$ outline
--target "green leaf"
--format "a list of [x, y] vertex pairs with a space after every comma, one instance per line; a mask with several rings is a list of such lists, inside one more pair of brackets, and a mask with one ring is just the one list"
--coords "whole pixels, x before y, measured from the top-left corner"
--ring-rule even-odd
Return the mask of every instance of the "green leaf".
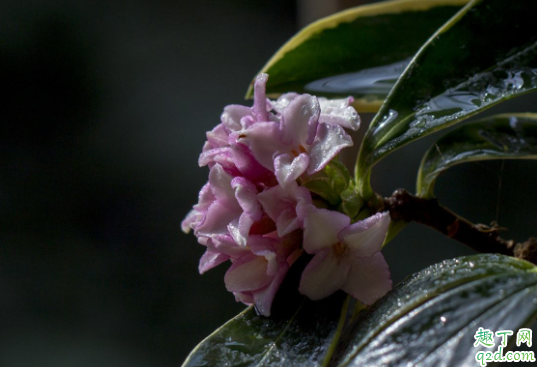
[[351, 218], [355, 218], [358, 214], [363, 204], [363, 201], [361, 197], [358, 193], [354, 185], [350, 185], [347, 189], [341, 193], [341, 211], [342, 211]]
[[[268, 318], [257, 315], [252, 306], [225, 324], [198, 345], [184, 363], [182, 367], [207, 366], [217, 367], [222, 366], [322, 366], [326, 356], [339, 335], [338, 322], [340, 314], [338, 308], [326, 301], [318, 302], [303, 300], [298, 307], [293, 307], [294, 313], [290, 317], [276, 318]], [[337, 302], [340, 307], [342, 302]]]
[[503, 101], [535, 90], [537, 86], [537, 35], [533, 22], [528, 20], [528, 15], [537, 13], [537, 2], [528, 0], [507, 1], [503, 0], [474, 0], [465, 7], [431, 37], [414, 58], [397, 82], [386, 101], [372, 122], [362, 145], [357, 164], [357, 178], [361, 195], [368, 200], [372, 195], [369, 179], [372, 166], [386, 155], [414, 140], [425, 136], [435, 131], [445, 128]]
[[[371, 112], [377, 111], [389, 91], [412, 57], [433, 32], [435, 31], [460, 9], [469, 0], [401, 0], [384, 2], [350, 9], [320, 20], [303, 29], [286, 43], [261, 70], [270, 75], [267, 86], [267, 93], [272, 96], [291, 91], [304, 92], [332, 97], [353, 95], [356, 99], [354, 106], [360, 111]], [[247, 93], [247, 98], [252, 97], [252, 86]]]
[[483, 349], [474, 346], [474, 336], [479, 326], [491, 330], [514, 330], [527, 325], [537, 314], [537, 274], [534, 266], [528, 262], [505, 256], [488, 254], [469, 256], [443, 262], [423, 270], [401, 284], [367, 311], [362, 313], [357, 320], [342, 337], [341, 346], [331, 365], [346, 366], [401, 366], [412, 365], [435, 366], [475, 366], [475, 353]]
[[418, 196], [429, 198], [434, 197], [434, 185], [439, 175], [450, 167], [461, 163], [495, 159], [537, 159], [537, 114], [512, 114], [495, 116], [479, 121], [464, 125], [450, 132], [438, 140], [425, 155], [422, 161], [418, 175], [417, 186]]
[[316, 174], [310, 179], [301, 185], [320, 196], [332, 205], [336, 206], [342, 202], [342, 194], [349, 186], [351, 179], [351, 177], [345, 165], [337, 160], [333, 160], [320, 172]]
[[351, 178], [346, 166], [342, 163], [336, 160], [332, 160], [325, 168], [324, 171], [328, 177], [331, 185], [336, 193], [341, 194], [347, 188], [350, 182]]
[[315, 177], [301, 185], [305, 187], [310, 191], [318, 195], [332, 205], [337, 205], [341, 199], [338, 193], [334, 191], [331, 185], [330, 179], [327, 177]]
[[307, 299], [297, 293], [300, 275], [308, 259], [303, 256], [293, 265], [273, 304], [271, 318], [258, 315], [252, 306], [222, 326], [204, 340], [193, 350], [182, 367], [209, 366], [213, 367], [250, 366], [325, 366], [332, 354], [339, 339], [340, 333], [350, 316], [349, 298], [343, 293], [339, 292], [324, 300], [315, 302]]

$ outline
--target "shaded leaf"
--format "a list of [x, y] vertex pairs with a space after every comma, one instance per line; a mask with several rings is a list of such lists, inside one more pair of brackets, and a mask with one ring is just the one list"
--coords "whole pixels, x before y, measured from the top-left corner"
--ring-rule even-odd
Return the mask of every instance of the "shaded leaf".
[[339, 205], [342, 201], [341, 195], [349, 186], [351, 179], [349, 172], [344, 164], [336, 160], [332, 160], [323, 170], [315, 174], [312, 178], [307, 181], [302, 183], [302, 185], [312, 192], [315, 193], [327, 201], [334, 206]]
[[336, 160], [332, 160], [325, 168], [324, 170], [330, 181], [331, 185], [338, 194], [341, 194], [348, 186], [351, 179], [349, 172], [344, 164]]
[[417, 181], [417, 192], [419, 196], [427, 198], [434, 198], [434, 186], [437, 178], [442, 172], [455, 165], [467, 162], [497, 159], [537, 159], [537, 114], [512, 114], [495, 116], [479, 121], [464, 125], [450, 132], [438, 140], [436, 144], [431, 147], [422, 160]]
[[537, 86], [537, 35], [532, 21], [528, 21], [527, 15], [537, 13], [537, 2], [528, 0], [510, 2], [502, 0], [474, 0], [464, 8], [432, 36], [408, 66], [374, 119], [362, 144], [358, 164], [359, 192], [367, 199], [372, 196], [369, 179], [372, 166], [389, 153], [416, 139], [452, 125], [500, 102], [535, 90]]
[[325, 366], [336, 346], [340, 333], [347, 318], [349, 301], [343, 293], [339, 292], [322, 301], [313, 302], [298, 294], [298, 282], [302, 271], [308, 259], [303, 256], [294, 265], [276, 297], [270, 318], [258, 315], [253, 307], [247, 309], [211, 334], [194, 349], [184, 363], [182, 367], [209, 366], [213, 367], [226, 366]]
[[346, 366], [476, 366], [475, 353], [482, 349], [474, 347], [474, 335], [479, 327], [495, 330], [515, 330], [528, 324], [537, 313], [537, 275], [532, 264], [508, 256], [486, 254], [469, 256], [443, 262], [421, 271], [399, 285], [369, 310], [360, 314], [359, 318], [346, 332], [331, 365]]
[[[272, 96], [291, 91], [303, 92], [332, 97], [353, 95], [356, 99], [354, 106], [360, 111], [372, 112], [377, 110], [412, 57], [433, 32], [435, 31], [460, 9], [469, 0], [398, 0], [363, 6], [344, 11], [318, 21], [305, 28], [287, 42], [270, 60], [261, 71], [270, 74], [266, 91]], [[246, 97], [252, 97], [252, 87]]]
[[347, 189], [341, 193], [341, 211], [342, 211], [351, 218], [353, 218], [357, 216], [363, 204], [363, 201], [361, 197], [358, 193], [354, 185], [350, 185]]
[[327, 177], [317, 177], [319, 178], [314, 178], [304, 183], [302, 186], [306, 187], [308, 190], [318, 195], [332, 205], [337, 205], [341, 199], [338, 193], [334, 191], [329, 178]]

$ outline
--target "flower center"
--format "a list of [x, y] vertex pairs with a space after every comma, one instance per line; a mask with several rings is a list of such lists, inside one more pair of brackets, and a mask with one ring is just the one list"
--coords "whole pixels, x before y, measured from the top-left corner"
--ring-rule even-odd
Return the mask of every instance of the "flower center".
[[301, 145], [300, 144], [298, 148], [298, 152], [297, 150], [293, 150], [291, 151], [296, 158], [299, 154], [303, 153], [306, 153], [307, 152], [305, 148]]
[[348, 252], [348, 247], [344, 244], [340, 242], [337, 243], [333, 245], [333, 250], [336, 256], [342, 256], [347, 254]]

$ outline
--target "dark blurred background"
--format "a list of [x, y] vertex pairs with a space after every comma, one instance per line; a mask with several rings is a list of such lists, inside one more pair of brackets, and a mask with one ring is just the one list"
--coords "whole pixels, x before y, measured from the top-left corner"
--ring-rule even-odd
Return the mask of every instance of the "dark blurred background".
[[[193, 236], [181, 233], [179, 223], [197, 199], [197, 192], [207, 179], [207, 169], [197, 167], [197, 158], [205, 139], [204, 132], [216, 125], [224, 105], [241, 102], [249, 81], [276, 50], [304, 24], [320, 16], [365, 1], [284, 1], [258, 2], [245, 0], [181, 1], [115, 0], [103, 1], [29, 0], [23, 2], [7, 1], [0, 2], [0, 64], [3, 132], [0, 136], [0, 366], [78, 366], [179, 366], [192, 348], [209, 333], [243, 308], [223, 286], [224, 265], [200, 277], [196, 267], [203, 250]], [[520, 240], [537, 233], [536, 163], [507, 161], [462, 165], [442, 176], [436, 188], [442, 202], [473, 221], [487, 223], [493, 220], [510, 229], [508, 236]], [[434, 262], [472, 252], [422, 226], [411, 225], [385, 250], [395, 281]], [[413, 188], [420, 157], [432, 142], [430, 137], [401, 150], [375, 168], [373, 186], [385, 196], [398, 187]], [[502, 110], [535, 111], [536, 96], [528, 95], [506, 105]]]

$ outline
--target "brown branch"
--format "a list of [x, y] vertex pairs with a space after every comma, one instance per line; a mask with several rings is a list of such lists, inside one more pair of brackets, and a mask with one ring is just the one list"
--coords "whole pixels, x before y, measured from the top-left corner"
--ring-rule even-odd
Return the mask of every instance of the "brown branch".
[[481, 253], [497, 253], [517, 257], [537, 264], [537, 240], [532, 238], [523, 243], [517, 243], [513, 240], [503, 240], [498, 233], [498, 228], [474, 224], [441, 206], [436, 199], [424, 199], [415, 196], [403, 189], [399, 189], [390, 197], [384, 199], [385, 210], [389, 210], [392, 220], [414, 221], [430, 227], [449, 237], [462, 243]]

